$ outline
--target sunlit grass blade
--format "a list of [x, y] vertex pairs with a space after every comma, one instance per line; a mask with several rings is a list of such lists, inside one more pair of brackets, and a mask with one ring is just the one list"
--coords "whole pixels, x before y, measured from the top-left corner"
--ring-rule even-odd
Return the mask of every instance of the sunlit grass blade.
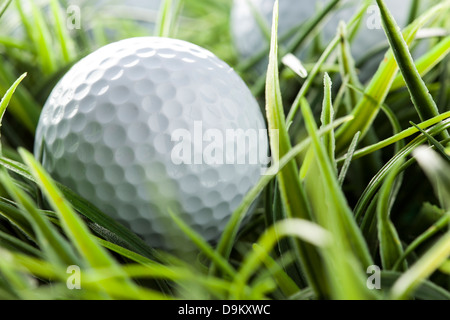
[[[38, 105], [31, 94], [28, 89], [23, 86], [19, 86], [16, 91], [10, 102], [8, 110], [23, 127], [33, 134], [37, 125], [41, 109], [41, 106]], [[17, 76], [14, 71], [4, 58], [0, 57], [0, 90], [4, 91], [6, 92], [12, 83], [17, 80]]]
[[[136, 279], [144, 278], [155, 279], [162, 279], [170, 281], [174, 281], [181, 286], [185, 286], [186, 291], [189, 292], [188, 284], [193, 282], [200, 285], [202, 289], [205, 289], [216, 297], [226, 298], [228, 292], [231, 288], [230, 283], [226, 280], [213, 277], [207, 277], [186, 267], [175, 267], [156, 264], [149, 266], [145, 266], [134, 264], [128, 264], [123, 267], [123, 271], [131, 278]], [[181, 296], [181, 298], [189, 299], [189, 296]], [[172, 297], [166, 297], [169, 299]]]
[[[413, 126], [400, 132], [373, 145], [371, 145], [355, 151], [352, 159], [357, 159], [365, 156], [366, 155], [389, 146], [397, 142], [405, 139], [421, 131], [417, 128], [426, 129], [428, 129], [442, 121], [446, 120], [450, 118], [450, 112], [446, 112], [429, 120], [419, 123], [417, 127]], [[337, 159], [338, 164], [342, 164], [345, 160], [345, 157], [341, 157]]]
[[[25, 255], [14, 253], [9, 253], [10, 260], [16, 271], [24, 272], [28, 275], [33, 275], [40, 278], [53, 281], [52, 286], [57, 286], [60, 282], [64, 287], [68, 298], [77, 299], [100, 300], [105, 299], [105, 295], [99, 291], [99, 284], [104, 283], [109, 283], [108, 290], [112, 297], [119, 299], [137, 300], [136, 299], [158, 300], [169, 299], [164, 295], [154, 290], [143, 288], [139, 288], [135, 290], [129, 290], [116, 280], [124, 275], [128, 276], [124, 270], [115, 268], [89, 269], [84, 270], [83, 275], [82, 286], [80, 290], [68, 290], [67, 285], [67, 275], [66, 268], [60, 268], [49, 263], [48, 261], [30, 257]], [[36, 288], [33, 290], [27, 290], [26, 293], [31, 296], [31, 299], [42, 299], [39, 295], [35, 293]], [[80, 297], [76, 297], [79, 293]]]
[[[224, 256], [228, 256], [230, 253], [235, 242], [236, 235], [239, 228], [240, 223], [250, 207], [265, 187], [278, 175], [281, 170], [309, 147], [311, 139], [307, 138], [295, 146], [285, 155], [281, 158], [277, 164], [270, 167], [260, 179], [258, 183], [248, 192], [239, 206], [233, 213], [220, 239], [216, 250]], [[320, 129], [318, 133], [321, 135], [331, 130], [333, 130], [347, 121], [351, 121], [352, 117], [348, 115], [347, 117], [336, 119], [330, 127], [330, 125]], [[212, 273], [214, 273], [214, 262], [211, 267]]]
[[450, 233], [448, 232], [440, 238], [416, 263], [398, 279], [391, 290], [391, 295], [393, 299], [407, 299], [421, 283], [421, 282], [429, 277], [433, 273], [447, 260], [450, 255]]
[[[68, 237], [76, 248], [78, 252], [88, 266], [92, 268], [108, 268], [115, 269], [119, 268], [117, 264], [107, 251], [98, 244], [86, 226], [69, 204], [55, 184], [42, 167], [34, 158], [30, 153], [20, 148], [19, 152], [27, 165], [29, 166], [31, 173], [44, 194], [57, 214], [61, 222], [61, 225]], [[123, 287], [123, 290], [127, 290], [132, 292], [137, 289], [123, 274], [123, 278], [118, 278], [119, 281], [99, 282], [99, 286], [107, 291], [114, 290], [115, 286], [119, 284]]]
[[[446, 301], [450, 300], [450, 292], [432, 282], [428, 280], [422, 280], [419, 285], [413, 293], [413, 298], [419, 300], [442, 300]], [[398, 279], [402, 274], [398, 272], [388, 271], [381, 271], [381, 282], [382, 288], [391, 288]]]
[[317, 131], [317, 127], [311, 110], [307, 101], [303, 98], [302, 103], [302, 110], [305, 121], [305, 125], [312, 140], [312, 146], [316, 159], [315, 163], [316, 163], [322, 176], [320, 177], [323, 181], [324, 188], [326, 189], [326, 194], [330, 196], [330, 202], [328, 206], [333, 207], [336, 211], [337, 216], [335, 218], [343, 224], [347, 234], [351, 234], [351, 238], [354, 242], [355, 250], [361, 262], [368, 265], [372, 264], [372, 259], [368, 253], [365, 243], [353, 218], [352, 213], [347, 203], [344, 195], [338, 184], [337, 178], [334, 172], [329, 158], [327, 158], [325, 149], [319, 138]]
[[[339, 23], [340, 49], [339, 60], [340, 70], [341, 76], [344, 78], [348, 77], [348, 85], [358, 87], [362, 87], [357, 74], [354, 60], [351, 53], [351, 49], [348, 41], [347, 28], [344, 22]], [[356, 105], [360, 97], [357, 91], [352, 90], [347, 90], [347, 103], [351, 111]]]
[[[436, 104], [431, 95], [425, 83], [418, 72], [413, 59], [407, 45], [391, 13], [390, 13], [383, 0], [376, 0], [380, 9], [383, 25], [399, 68], [402, 74], [414, 105], [422, 121], [432, 118], [439, 114], [439, 111]], [[449, 134], [444, 134], [444, 137], [449, 137]]]
[[312, 140], [311, 149], [314, 155], [314, 161], [308, 172], [305, 182], [313, 211], [319, 224], [331, 233], [333, 239], [330, 249], [325, 251], [323, 255], [328, 267], [328, 274], [333, 269], [336, 274], [328, 279], [333, 288], [332, 297], [336, 299], [363, 299], [369, 297], [362, 280], [364, 279], [363, 270], [373, 264], [367, 245], [358, 227], [337, 180], [336, 174], [328, 157], [326, 151], [317, 134], [317, 126], [307, 101], [303, 99], [301, 103], [301, 108], [308, 133]]
[[[422, 77], [426, 75], [437, 65], [447, 57], [450, 52], [450, 36], [449, 36], [440, 41], [423, 56], [417, 60], [415, 64], [418, 72]], [[391, 91], [399, 89], [406, 85], [402, 75], [400, 73], [395, 79], [391, 87]]]
[[46, 23], [43, 15], [41, 10], [40, 10], [35, 2], [31, 2], [31, 6], [33, 21], [33, 26], [34, 30], [32, 39], [36, 48], [39, 60], [40, 60], [42, 70], [44, 74], [50, 74], [57, 70], [57, 63], [56, 56], [53, 49], [52, 44], [51, 33]]
[[[286, 50], [287, 52], [283, 54], [290, 53], [295, 51], [304, 44], [309, 35], [313, 33], [314, 31], [326, 17], [326, 16], [332, 12], [341, 0], [333, 0], [326, 4], [326, 6], [322, 9], [309, 21], [305, 22], [301, 29], [297, 34], [293, 36], [292, 43]], [[242, 72], [247, 70], [255, 65], [264, 58], [266, 57], [270, 49], [270, 42], [267, 46], [266, 44], [263, 49], [256, 53], [251, 57], [240, 62], [239, 63], [236, 69]], [[259, 80], [261, 84], [257, 84], [254, 93], [256, 94], [264, 88], [265, 75], [263, 75], [260, 80]], [[281, 43], [285, 40], [283, 36], [280, 37]], [[269, 29], [269, 36], [270, 34], [270, 27]]]
[[[17, 79], [11, 87], [10, 87], [2, 98], [0, 102], [0, 128], [1, 126], [2, 120], [6, 110], [15, 91], [18, 86], [26, 76], [26, 73], [25, 73]], [[0, 157], [2, 153], [1, 146], [0, 144], [0, 146]]]
[[[273, 162], [277, 165], [281, 157], [288, 153], [291, 148], [291, 144], [286, 125], [280, 89], [278, 70], [278, 47], [277, 43], [278, 35], [278, 1], [275, 1], [273, 13], [273, 20], [269, 61], [266, 84], [266, 112], [268, 123], [271, 150]], [[282, 169], [278, 175], [279, 188], [284, 209], [288, 218], [299, 218], [311, 221], [312, 217], [306, 195], [298, 176], [298, 169], [295, 161], [291, 161]], [[311, 287], [317, 290], [318, 297], [328, 291], [326, 284], [320, 274], [322, 274], [322, 263], [320, 258], [316, 249], [309, 244], [294, 240], [293, 244], [298, 251], [300, 261]]]

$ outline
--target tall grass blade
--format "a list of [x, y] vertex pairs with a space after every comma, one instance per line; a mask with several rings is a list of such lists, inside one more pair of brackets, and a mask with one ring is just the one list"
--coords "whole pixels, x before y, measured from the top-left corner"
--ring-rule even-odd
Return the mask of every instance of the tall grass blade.
[[[291, 147], [290, 139], [287, 130], [285, 120], [279, 83], [278, 68], [278, 47], [277, 43], [278, 35], [278, 1], [276, 1], [274, 6], [270, 53], [266, 84], [266, 111], [268, 122], [271, 151], [275, 164], [279, 164], [279, 159], [285, 155], [290, 151]], [[312, 217], [305, 193], [298, 176], [298, 170], [296, 162], [292, 161], [282, 169], [278, 175], [278, 179], [282, 202], [288, 218], [299, 218], [311, 221]], [[328, 291], [327, 287], [321, 274], [323, 273], [321, 260], [316, 249], [309, 244], [299, 241], [295, 241], [293, 245], [296, 247], [301, 263], [307, 278], [312, 288], [316, 290], [317, 295], [320, 296]]]
[[326, 151], [317, 134], [317, 126], [307, 101], [303, 98], [301, 108], [308, 133], [312, 140], [311, 149], [314, 153], [314, 160], [305, 181], [314, 213], [320, 225], [330, 232], [333, 238], [331, 248], [324, 253], [324, 258], [328, 263], [328, 274], [333, 269], [340, 274], [327, 279], [333, 284], [334, 298], [340, 299], [367, 298], [367, 293], [361, 281], [364, 277], [362, 270], [373, 264], [373, 261], [363, 237], [358, 227], [337, 180], [336, 174], [328, 157]]
[[[417, 60], [415, 64], [418, 71], [421, 77], [426, 75], [437, 65], [445, 59], [449, 55], [450, 51], [450, 36], [448, 36], [440, 41], [423, 56]], [[395, 79], [391, 87], [391, 91], [398, 90], [406, 85], [401, 73]]]
[[[380, 9], [383, 25], [396, 60], [405, 81], [415, 107], [422, 121], [432, 118], [439, 114], [438, 108], [429, 91], [425, 83], [417, 70], [407, 44], [404, 39], [391, 13], [390, 13], [383, 0], [376, 0]], [[448, 138], [449, 134], [445, 134], [444, 137]]]

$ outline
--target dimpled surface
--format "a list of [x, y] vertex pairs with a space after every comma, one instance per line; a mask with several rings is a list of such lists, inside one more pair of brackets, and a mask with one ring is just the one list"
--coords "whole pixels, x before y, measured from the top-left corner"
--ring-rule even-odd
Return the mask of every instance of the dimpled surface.
[[[203, 133], [212, 128], [225, 136], [228, 129], [265, 130], [265, 124], [257, 102], [241, 79], [230, 67], [207, 50], [183, 41], [164, 38], [144, 37], [123, 40], [103, 47], [78, 62], [58, 83], [45, 104], [36, 133], [35, 154], [54, 178], [76, 191], [103, 211], [127, 226], [153, 247], [173, 249], [183, 238], [167, 213], [169, 207], [208, 241], [214, 241], [220, 236], [231, 213], [235, 210], [251, 187], [259, 180], [262, 167], [258, 164], [233, 164], [177, 163], [171, 154], [179, 140], [173, 140], [173, 133], [181, 129], [193, 135], [189, 138], [199, 140], [194, 130], [200, 122]], [[249, 144], [239, 151], [247, 156], [258, 151]], [[192, 158], [209, 146], [206, 141], [199, 149], [192, 149]], [[228, 147], [223, 154], [228, 155]]]
[[[243, 0], [234, 0], [231, 16], [231, 26], [235, 46], [242, 57], [247, 58], [261, 50], [268, 45], [250, 7]], [[279, 0], [279, 24], [278, 29], [279, 37], [281, 37], [297, 26], [301, 26], [306, 20], [314, 16], [318, 7], [322, 7], [328, 3], [328, 0], [311, 1], [309, 0]], [[374, 7], [370, 7], [367, 13], [363, 18], [361, 26], [352, 44], [352, 53], [356, 61], [361, 58], [372, 49], [383, 43], [387, 43], [386, 36], [381, 26], [381, 22], [378, 18], [378, 14], [373, 11], [376, 7], [376, 3], [374, 0]], [[356, 0], [344, 0], [341, 8], [332, 14], [324, 26], [320, 30], [324, 44], [327, 44], [337, 33], [338, 25], [341, 20], [348, 23], [359, 7], [362, 1]], [[412, 0], [384, 0], [400, 27], [405, 27], [409, 14], [409, 10]], [[269, 26], [271, 25], [273, 11], [273, 7], [275, 0], [250, 0]]]

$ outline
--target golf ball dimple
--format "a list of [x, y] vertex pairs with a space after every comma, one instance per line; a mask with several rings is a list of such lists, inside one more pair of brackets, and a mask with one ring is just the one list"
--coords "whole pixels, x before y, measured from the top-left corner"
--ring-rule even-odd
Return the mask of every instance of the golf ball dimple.
[[[235, 46], [240, 56], [244, 58], [252, 57], [268, 46], [269, 42], [255, 18], [253, 11], [246, 1], [234, 0], [231, 16], [231, 32]], [[360, 27], [351, 44], [352, 54], [356, 61], [362, 58], [373, 49], [383, 43], [387, 43], [387, 39], [383, 29], [378, 9], [375, 0], [373, 6], [369, 7], [366, 14], [362, 18]], [[311, 1], [307, 0], [279, 0], [279, 9], [278, 35], [280, 40], [293, 30], [313, 18], [320, 8], [327, 4], [328, 0]], [[327, 44], [337, 33], [339, 22], [343, 21], [347, 23], [357, 11], [362, 2], [353, 0], [344, 0], [341, 7], [331, 14], [319, 31], [323, 43]], [[412, 0], [385, 0], [398, 25], [402, 28], [406, 26], [408, 19]], [[250, 2], [270, 28], [272, 22], [274, 0], [250, 0]], [[305, 58], [305, 48], [296, 54], [300, 58]], [[378, 62], [382, 61], [380, 56]], [[262, 68], [267, 67], [263, 64]]]
[[[75, 64], [54, 88], [45, 105], [37, 128], [34, 152], [54, 179], [68, 186], [107, 214], [127, 226], [154, 248], [175, 249], [181, 232], [175, 225], [168, 214], [169, 209], [183, 217], [190, 226], [208, 241], [214, 241], [219, 238], [231, 214], [241, 202], [244, 196], [259, 179], [263, 166], [259, 161], [249, 161], [251, 153], [267, 154], [267, 143], [254, 147], [246, 140], [244, 147], [238, 147], [239, 140], [226, 141], [228, 130], [253, 131], [257, 134], [267, 133], [263, 116], [255, 99], [242, 80], [231, 68], [209, 51], [185, 41], [154, 37], [143, 37], [123, 40], [100, 48]], [[175, 152], [176, 148], [185, 147], [185, 142], [190, 146], [182, 152]]]

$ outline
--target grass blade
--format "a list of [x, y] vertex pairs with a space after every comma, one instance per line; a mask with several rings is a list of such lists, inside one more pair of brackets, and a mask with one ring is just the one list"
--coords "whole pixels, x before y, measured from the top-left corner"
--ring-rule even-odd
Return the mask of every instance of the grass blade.
[[332, 239], [329, 233], [318, 225], [308, 221], [300, 219], [287, 219], [278, 222], [274, 225], [267, 229], [257, 242], [258, 249], [253, 251], [246, 257], [241, 266], [235, 279], [234, 298], [242, 298], [244, 296], [244, 287], [248, 280], [258, 268], [266, 255], [269, 253], [280, 239], [289, 236], [294, 236], [310, 243], [315, 246], [322, 247], [329, 245]]
[[391, 290], [391, 295], [393, 299], [407, 299], [416, 290], [418, 286], [443, 264], [447, 260], [450, 255], [450, 233], [448, 232], [439, 239], [437, 243], [432, 246], [416, 263], [397, 280]]
[[357, 133], [353, 139], [348, 151], [346, 155], [345, 156], [345, 160], [340, 172], [338, 179], [340, 185], [342, 186], [344, 182], [346, 176], [352, 160], [353, 159], [355, 150], [360, 136], [360, 132], [357, 132]]
[[[278, 47], [277, 43], [278, 21], [278, 0], [274, 4], [270, 54], [266, 85], [266, 111], [268, 123], [272, 156], [276, 164], [291, 148], [290, 140], [288, 135], [282, 103], [279, 80], [278, 69]], [[311, 220], [312, 216], [305, 192], [300, 182], [298, 175], [298, 170], [296, 162], [292, 161], [282, 169], [278, 175], [278, 179], [282, 202], [288, 218], [299, 218], [307, 220]], [[309, 244], [298, 241], [294, 245], [297, 249], [300, 261], [305, 273], [312, 288], [316, 290], [317, 296], [320, 296], [328, 291], [327, 286], [323, 281], [322, 274], [322, 264], [320, 258], [316, 249]]]
[[[16, 89], [21, 82], [25, 77], [27, 73], [22, 74], [7, 91], [0, 102], [0, 126], [1, 128], [1, 123], [6, 110], [13, 95]], [[1, 144], [0, 146], [0, 157], [1, 155]]]
[[[280, 159], [278, 164], [273, 166], [266, 171], [265, 175], [262, 176], [260, 180], [246, 195], [238, 208], [233, 213], [226, 227], [223, 232], [222, 236], [218, 243], [216, 251], [220, 253], [224, 256], [228, 256], [232, 249], [239, 226], [240, 222], [251, 205], [262, 191], [279, 173], [287, 165], [291, 162], [301, 153], [309, 147], [311, 139], [307, 138], [294, 147], [284, 156]], [[327, 126], [317, 132], [321, 135], [331, 130], [333, 130], [337, 127], [348, 121], [351, 121], [352, 117], [348, 116], [343, 118], [337, 119], [333, 122], [332, 126]], [[215, 266], [214, 263], [211, 267], [211, 273], [214, 273]]]
[[354, 299], [367, 298], [368, 296], [362, 280], [364, 276], [362, 270], [373, 264], [370, 253], [340, 187], [334, 170], [323, 146], [317, 134], [317, 127], [307, 100], [303, 98], [301, 108], [308, 133], [312, 140], [311, 150], [314, 155], [314, 160], [305, 181], [313, 210], [317, 218], [318, 223], [331, 233], [333, 240], [331, 247], [323, 255], [328, 264], [328, 272], [340, 273], [328, 278], [328, 282], [333, 285], [333, 298], [340, 299]]
[[[384, 28], [396, 60], [411, 96], [414, 105], [422, 121], [424, 121], [434, 117], [439, 114], [437, 106], [419, 73], [415, 65], [407, 44], [404, 39], [391, 13], [390, 13], [383, 0], [377, 0], [380, 10]], [[444, 134], [444, 138], [448, 138], [449, 134]]]
[[[437, 44], [431, 49], [422, 57], [416, 61], [416, 66], [417, 70], [422, 77], [428, 74], [433, 68], [447, 57], [450, 52], [450, 35]], [[406, 85], [402, 75], [400, 73], [394, 81], [391, 87], [391, 91], [398, 90]]]
[[[333, 123], [334, 119], [334, 111], [332, 101], [332, 86], [331, 79], [327, 73], [325, 73], [324, 80], [324, 98], [322, 110], [321, 119], [322, 127]], [[334, 170], [337, 172], [337, 168], [335, 160], [335, 142], [334, 131], [330, 131], [322, 136], [323, 144], [325, 147], [326, 152], [332, 164]]]
[[439, 151], [442, 156], [450, 163], [450, 155], [448, 155], [443, 145], [432, 136], [412, 122], [410, 122], [410, 124], [417, 128], [424, 136], [426, 136], [431, 146], [432, 145], [437, 149], [435, 150]]
[[[397, 142], [405, 139], [420, 131], [418, 128], [423, 130], [428, 129], [442, 121], [446, 120], [450, 118], [450, 112], [446, 112], [429, 120], [419, 123], [417, 127], [413, 126], [398, 133], [377, 143], [370, 146], [365, 147], [356, 151], [353, 156], [353, 159], [357, 159], [365, 156], [371, 153], [391, 145]], [[337, 159], [338, 164], [342, 164], [346, 157], [341, 157]]]
[[51, 0], [50, 5], [51, 5], [51, 9], [55, 23], [55, 27], [61, 49], [62, 57], [64, 62], [67, 63], [71, 62], [75, 57], [73, 54], [74, 50], [73, 39], [68, 35], [66, 24], [65, 25], [66, 20], [65, 16], [61, 12], [60, 6], [57, 0]]
[[[19, 152], [27, 165], [29, 166], [31, 173], [40, 187], [42, 191], [46, 196], [61, 222], [61, 225], [68, 237], [76, 248], [78, 252], [88, 266], [92, 268], [110, 268], [113, 270], [120, 269], [113, 258], [101, 247], [89, 231], [86, 226], [77, 215], [51, 179], [41, 166], [34, 158], [31, 154], [23, 149], [20, 149]], [[111, 290], [112, 294], [116, 294], [116, 286], [119, 285], [125, 290], [132, 292], [136, 292], [136, 287], [129, 282], [123, 273], [123, 278], [116, 279], [119, 281], [99, 281], [98, 286], [106, 291]]]
[[[378, 199], [377, 212], [378, 233], [378, 237], [380, 244], [380, 253], [382, 264], [384, 270], [392, 270], [396, 262], [403, 254], [403, 250], [400, 239], [394, 225], [390, 219], [390, 212], [392, 205], [392, 201], [391, 194], [394, 183], [397, 176], [399, 167], [404, 163], [398, 162], [391, 170], [386, 179], [382, 187], [381, 187]], [[402, 265], [402, 270], [406, 270], [407, 266], [405, 261]]]
[[49, 221], [41, 215], [36, 208], [36, 206], [27, 194], [14, 185], [14, 184], [11, 178], [4, 172], [0, 172], [0, 180], [2, 184], [12, 196], [15, 201], [19, 204], [23, 211], [28, 213], [27, 217], [30, 222], [37, 237], [37, 241], [49, 260], [56, 265], [72, 265], [76, 264], [80, 265], [80, 262], [65, 239], [58, 234], [55, 228], [53, 228]]
[[10, 4], [13, 1], [11, 0], [6, 0], [2, 5], [0, 8], [0, 18], [1, 18], [8, 8]]

